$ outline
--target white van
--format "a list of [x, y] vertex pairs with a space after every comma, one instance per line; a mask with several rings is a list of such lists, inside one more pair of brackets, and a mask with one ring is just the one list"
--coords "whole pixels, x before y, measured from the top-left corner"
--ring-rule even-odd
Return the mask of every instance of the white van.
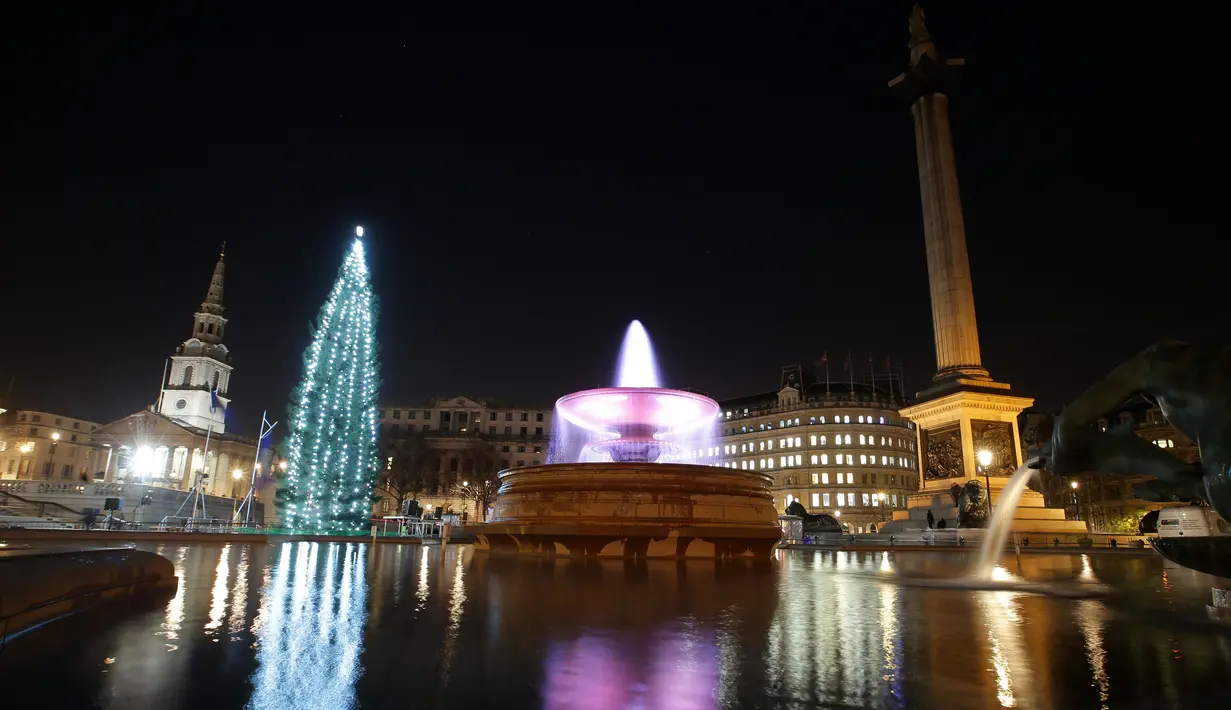
[[1169, 507], [1161, 509], [1158, 520], [1158, 535], [1162, 538], [1189, 537], [1222, 537], [1231, 536], [1231, 525], [1211, 507], [1184, 506], [1182, 507]]

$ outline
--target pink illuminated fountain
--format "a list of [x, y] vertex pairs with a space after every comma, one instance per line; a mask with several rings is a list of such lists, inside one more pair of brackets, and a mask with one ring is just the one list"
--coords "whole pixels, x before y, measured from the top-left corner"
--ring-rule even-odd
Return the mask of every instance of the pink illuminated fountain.
[[615, 386], [572, 393], [558, 399], [548, 464], [504, 470], [490, 522], [476, 532], [476, 550], [584, 557], [665, 558], [767, 556], [780, 535], [767, 474], [725, 465], [711, 439], [717, 424], [718, 403], [700, 394], [661, 387], [649, 338], [641, 322], [633, 321], [627, 330], [621, 352]]
[[720, 408], [714, 400], [698, 394], [661, 387], [649, 337], [640, 321], [634, 320], [628, 328], [621, 351], [616, 387], [579, 391], [560, 398], [556, 405], [557, 415], [565, 421], [596, 436], [596, 440], [585, 446], [590, 452], [608, 456], [614, 462], [654, 463], [661, 458], [676, 459], [682, 449], [681, 442], [690, 440], [695, 433], [712, 426]]

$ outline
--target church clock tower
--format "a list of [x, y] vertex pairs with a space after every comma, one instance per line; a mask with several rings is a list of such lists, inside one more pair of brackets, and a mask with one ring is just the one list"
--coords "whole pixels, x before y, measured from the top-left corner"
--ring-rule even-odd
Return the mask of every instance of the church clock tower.
[[225, 243], [213, 273], [206, 297], [195, 315], [192, 336], [177, 348], [170, 365], [157, 412], [183, 424], [202, 429], [212, 428], [215, 434], [225, 433], [225, 412], [230, 400], [226, 397], [231, 371], [229, 351], [222, 342], [227, 321], [224, 315], [223, 294]]

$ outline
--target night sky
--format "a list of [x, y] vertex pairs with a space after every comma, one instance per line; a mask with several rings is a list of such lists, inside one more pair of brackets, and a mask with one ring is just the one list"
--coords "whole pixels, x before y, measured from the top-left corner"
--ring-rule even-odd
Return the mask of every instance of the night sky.
[[[6, 22], [1, 275], [0, 397], [15, 380], [10, 405], [108, 421], [153, 402], [165, 359], [189, 333], [222, 241], [228, 242], [226, 293], [234, 426], [252, 429], [265, 408], [281, 419], [317, 314], [357, 223], [365, 226], [381, 313], [383, 402], [461, 394], [547, 403], [569, 390], [609, 384], [623, 328], [634, 317], [646, 322], [669, 385], [698, 388], [720, 399], [776, 388], [780, 366], [828, 353], [835, 381], [850, 350], [861, 377], [869, 361], [905, 363], [908, 389], [922, 389], [935, 367], [912, 123], [885, 85], [906, 66], [909, 2], [791, 3], [792, 7], [660, 4], [640, 15], [584, 2], [552, 14], [485, 15], [478, 5], [456, 18], [374, 12], [359, 17], [347, 3], [264, 11], [249, 3], [166, 2], [124, 12], [95, 2], [66, 13], [41, 2]], [[994, 376], [1056, 408], [1126, 357], [1159, 338], [1199, 339], [1227, 327], [1218, 236], [1225, 161], [1220, 93], [1225, 52], [1212, 17], [1138, 13], [1122, 5], [1100, 15], [1091, 3], [935, 3], [926, 4], [929, 27], [942, 52], [967, 59], [952, 109], [984, 361]]]

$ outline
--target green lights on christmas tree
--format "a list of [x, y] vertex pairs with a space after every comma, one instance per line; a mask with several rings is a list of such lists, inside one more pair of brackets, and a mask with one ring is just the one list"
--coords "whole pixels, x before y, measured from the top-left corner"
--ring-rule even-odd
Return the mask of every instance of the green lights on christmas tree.
[[304, 375], [291, 397], [283, 517], [287, 527], [303, 531], [353, 533], [366, 531], [371, 512], [374, 481], [378, 471], [376, 401], [379, 382], [375, 326], [377, 308], [366, 265], [360, 227], [342, 266], [337, 281], [320, 312], [304, 360]]

